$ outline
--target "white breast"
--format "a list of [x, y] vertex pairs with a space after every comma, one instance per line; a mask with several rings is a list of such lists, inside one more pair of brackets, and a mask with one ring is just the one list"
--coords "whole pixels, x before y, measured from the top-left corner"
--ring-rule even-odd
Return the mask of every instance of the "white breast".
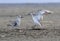
[[20, 25], [21, 22], [21, 18], [17, 17], [16, 21], [18, 26], [19, 25]]

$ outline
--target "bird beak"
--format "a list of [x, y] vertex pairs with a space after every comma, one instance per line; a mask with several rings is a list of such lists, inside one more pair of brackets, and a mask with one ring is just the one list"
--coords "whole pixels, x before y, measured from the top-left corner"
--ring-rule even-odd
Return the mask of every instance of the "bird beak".
[[31, 15], [33, 13], [31, 12], [26, 15]]
[[54, 12], [51, 11], [49, 12], [48, 13], [48, 14], [52, 14]]
[[47, 13], [50, 14], [51, 14], [51, 12]]
[[29, 15], [30, 15], [30, 13], [26, 14]]
[[20, 18], [25, 18], [22, 16], [17, 16]]
[[50, 11], [49, 12], [45, 12], [47, 16], [47, 14], [52, 14], [54, 12]]

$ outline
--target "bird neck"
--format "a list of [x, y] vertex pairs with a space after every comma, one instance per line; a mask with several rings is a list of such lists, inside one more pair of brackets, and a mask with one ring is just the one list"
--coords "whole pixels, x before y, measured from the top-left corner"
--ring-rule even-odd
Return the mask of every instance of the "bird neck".
[[42, 11], [40, 13], [41, 15], [45, 15], [43, 14], [46, 12]]
[[33, 16], [33, 14], [31, 13], [32, 18]]
[[15, 19], [20, 20], [20, 18], [18, 17]]

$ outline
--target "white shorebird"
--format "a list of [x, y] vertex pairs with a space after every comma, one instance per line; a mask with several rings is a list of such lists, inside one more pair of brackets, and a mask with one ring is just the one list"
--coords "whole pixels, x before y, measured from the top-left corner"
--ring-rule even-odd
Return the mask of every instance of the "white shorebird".
[[43, 20], [43, 15], [45, 15], [53, 13], [52, 11], [46, 10], [38, 10], [35, 14], [31, 13], [30, 13], [32, 17], [36, 27], [36, 25], [39, 25], [41, 28], [42, 26], [42, 25], [40, 21]]
[[21, 23], [21, 20], [22, 16], [17, 16], [15, 20], [11, 22], [13, 23], [9, 24], [8, 25], [8, 26], [17, 27], [19, 27]]
[[21, 22], [21, 16], [17, 16], [16, 20], [14, 21], [13, 26], [20, 26]]

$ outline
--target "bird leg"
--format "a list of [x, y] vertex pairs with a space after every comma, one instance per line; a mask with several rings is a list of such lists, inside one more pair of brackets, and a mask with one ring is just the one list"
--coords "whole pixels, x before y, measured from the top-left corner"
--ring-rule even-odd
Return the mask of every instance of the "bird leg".
[[43, 24], [39, 23], [39, 26], [42, 27], [42, 25]]
[[36, 26], [36, 24], [35, 24], [32, 26], [33, 30]]
[[43, 29], [45, 28], [41, 22], [40, 23], [40, 28]]
[[43, 21], [43, 16], [41, 16], [40, 27], [44, 26], [43, 25], [41, 21]]
[[43, 21], [43, 16], [41, 16], [41, 21]]

